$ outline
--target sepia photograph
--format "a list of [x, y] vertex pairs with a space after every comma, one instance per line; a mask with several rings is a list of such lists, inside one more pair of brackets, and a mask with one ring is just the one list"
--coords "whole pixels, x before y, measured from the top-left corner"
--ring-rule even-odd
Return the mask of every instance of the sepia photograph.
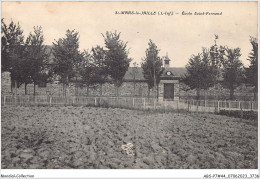
[[[91, 171], [98, 173], [103, 171], [107, 172], [122, 171], [109, 169], [131, 169], [127, 171], [154, 172], [146, 169], [171, 169], [158, 171], [177, 171], [188, 178], [188, 173], [198, 168], [196, 178], [259, 178], [258, 167], [258, 1], [190, 1], [130, 1], [126, 2], [76, 1], [1, 1], [1, 170], [1, 178], [26, 178], [49, 177], [45, 170], [61, 173], [51, 177], [68, 177], [72, 175], [64, 176], [67, 171], [81, 173], [74, 177], [90, 177], [86, 172]], [[34, 173], [38, 169], [43, 169], [40, 174]], [[214, 172], [205, 169], [219, 169]], [[85, 169], [75, 171], [66, 169]], [[227, 172], [231, 169], [238, 169], [232, 172]]]

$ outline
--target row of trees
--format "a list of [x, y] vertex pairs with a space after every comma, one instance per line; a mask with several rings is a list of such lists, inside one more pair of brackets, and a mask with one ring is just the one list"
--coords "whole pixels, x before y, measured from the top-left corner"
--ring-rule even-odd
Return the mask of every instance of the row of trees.
[[[74, 30], [67, 30], [65, 37], [54, 41], [53, 46], [50, 51], [43, 43], [44, 39], [42, 29], [41, 27], [34, 27], [34, 33], [31, 33], [24, 42], [23, 32], [19, 24], [15, 24], [13, 21], [7, 26], [2, 18], [1, 26], [2, 30], [2, 71], [9, 71], [11, 74], [11, 78], [15, 84], [15, 88], [19, 87], [20, 84], [25, 84], [25, 95], [26, 93], [26, 85], [30, 83], [34, 83], [34, 87], [41, 82], [47, 82], [52, 79], [58, 77], [63, 86], [64, 95], [66, 96], [66, 87], [71, 81], [75, 82], [77, 86], [97, 84], [102, 84], [109, 79], [115, 86], [117, 95], [118, 95], [118, 88], [122, 85], [124, 76], [132, 59], [128, 57], [127, 43], [120, 40], [120, 33], [114, 32], [106, 32], [106, 34], [102, 34], [105, 42], [105, 48], [98, 46], [92, 48], [90, 52], [86, 51], [82, 52], [79, 51], [79, 33]], [[53, 53], [53, 58], [50, 62], [50, 54]]]
[[[197, 93], [197, 99], [199, 99], [201, 90], [207, 90], [210, 88], [214, 87], [219, 83], [230, 91], [230, 99], [234, 99], [234, 91], [237, 87], [243, 83], [253, 86], [254, 97], [255, 101], [257, 99], [258, 83], [258, 43], [256, 38], [250, 37], [250, 42], [252, 46], [252, 50], [249, 55], [247, 60], [251, 63], [249, 67], [244, 67], [240, 59], [241, 55], [240, 48], [235, 48], [233, 49], [226, 46], [220, 46], [217, 44], [218, 36], [219, 35], [215, 35], [215, 44], [208, 48], [202, 48], [202, 52], [196, 55], [192, 55], [186, 67], [186, 74], [181, 78], [181, 82], [187, 85], [188, 90], [192, 89], [196, 89]], [[158, 85], [160, 81], [160, 77], [164, 71], [162, 59], [159, 55], [159, 50], [155, 44], [150, 40], [148, 44], [149, 47], [146, 51], [146, 55], [143, 59], [142, 66], [144, 77], [147, 81], [149, 90], [148, 95], [151, 88], [156, 88], [157, 96], [158, 98]]]
[[[102, 96], [102, 84], [109, 80], [113, 83], [116, 88], [116, 94], [118, 97], [118, 88], [122, 85], [124, 76], [128, 68], [131, 61], [131, 58], [128, 57], [127, 43], [123, 42], [120, 38], [120, 33], [114, 32], [114, 33], [106, 31], [106, 34], [101, 34], [104, 38], [105, 44], [105, 49], [100, 46], [93, 47], [90, 52], [86, 51], [82, 52], [79, 51], [79, 36], [78, 32], [74, 31], [67, 30], [66, 37], [62, 38], [57, 41], [53, 43], [53, 52], [54, 58], [53, 69], [53, 73], [58, 75], [62, 84], [63, 84], [64, 88], [73, 80], [77, 86], [87, 85], [87, 90], [90, 85], [101, 84], [101, 89], [100, 91]], [[66, 90], [62, 90], [65, 92], [64, 95], [66, 95]]]
[[[15, 24], [13, 21], [7, 26], [2, 18], [1, 24], [2, 32], [2, 45], [1, 49], [2, 55], [2, 71], [9, 71], [11, 74], [11, 78], [15, 88], [19, 87], [21, 84], [25, 84], [25, 94], [27, 93], [26, 86], [30, 83], [34, 83], [34, 96], [35, 94], [35, 86], [42, 82], [47, 82], [58, 77], [63, 86], [64, 97], [66, 94], [66, 88], [69, 83], [73, 81], [77, 87], [85, 85], [101, 84], [100, 95], [102, 95], [102, 84], [108, 81], [112, 82], [116, 88], [116, 93], [118, 96], [118, 88], [122, 85], [124, 76], [132, 59], [128, 57], [127, 42], [120, 41], [120, 33], [114, 32], [107, 32], [103, 34], [105, 47], [97, 46], [88, 51], [79, 52], [79, 33], [74, 30], [67, 30], [64, 38], [60, 38], [54, 42], [52, 48], [47, 48], [44, 44], [44, 38], [41, 26], [34, 27], [34, 31], [25, 40], [22, 29], [19, 24]], [[216, 34], [215, 39], [215, 44], [208, 48], [202, 48], [202, 52], [196, 55], [192, 55], [186, 67], [187, 72], [181, 80], [191, 89], [196, 89], [198, 99], [202, 89], [207, 90], [219, 83], [230, 90], [230, 98], [233, 99], [234, 95], [234, 89], [243, 82], [254, 86], [254, 93], [256, 99], [257, 87], [257, 72], [258, 46], [257, 39], [252, 37], [250, 39], [253, 48], [248, 58], [250, 62], [250, 66], [246, 69], [240, 60], [241, 53], [239, 48], [234, 49], [224, 46], [217, 45], [218, 36]], [[159, 55], [159, 49], [153, 41], [149, 40], [148, 46], [141, 64], [144, 77], [147, 81], [148, 87], [148, 95], [150, 95], [150, 89], [154, 88], [155, 94], [153, 95], [158, 97], [158, 85], [160, 81], [160, 77], [164, 71], [162, 58]], [[133, 71], [133, 77], [135, 82], [136, 67]], [[50, 58], [51, 53], [53, 57]]]
[[234, 99], [234, 89], [242, 83], [251, 84], [254, 88], [254, 97], [256, 100], [256, 96], [258, 87], [257, 75], [258, 69], [257, 63], [258, 57], [258, 43], [256, 38], [250, 37], [250, 42], [253, 48], [248, 58], [250, 62], [250, 66], [248, 68], [244, 67], [240, 59], [241, 53], [239, 48], [232, 49], [226, 46], [219, 46], [216, 42], [219, 36], [215, 35], [215, 44], [209, 48], [202, 48], [202, 52], [196, 55], [192, 55], [187, 65], [186, 66], [187, 72], [182, 80], [182, 81], [192, 89], [197, 89], [197, 98], [199, 99], [201, 89], [207, 90], [211, 87], [215, 87], [216, 83], [221, 83], [225, 88], [229, 89], [230, 93], [230, 99]]
[[[11, 78], [14, 83], [15, 89], [22, 84], [25, 84], [25, 94], [27, 94], [26, 86], [30, 83], [34, 83], [34, 96], [35, 94], [35, 86], [41, 82], [47, 82], [54, 78], [58, 77], [63, 86], [63, 95], [66, 96], [66, 87], [71, 81], [75, 82], [76, 87], [86, 85], [88, 90], [89, 85], [101, 84], [100, 95], [102, 95], [102, 84], [110, 80], [116, 86], [116, 93], [118, 96], [118, 88], [122, 85], [124, 76], [129, 66], [131, 60], [128, 55], [127, 43], [120, 40], [120, 33], [114, 32], [106, 32], [106, 34], [102, 34], [105, 42], [105, 48], [98, 46], [94, 47], [89, 51], [84, 50], [83, 52], [79, 52], [79, 33], [74, 30], [67, 30], [65, 37], [54, 41], [51, 49], [48, 49], [44, 44], [43, 32], [41, 27], [34, 27], [34, 32], [29, 35], [25, 41], [23, 33], [19, 24], [15, 24], [13, 21], [7, 26], [2, 18], [1, 28], [2, 26], [2, 71], [9, 71], [11, 74]], [[144, 78], [147, 79], [149, 95], [150, 95], [150, 89], [157, 86], [157, 98], [158, 96], [158, 85], [160, 81], [160, 77], [163, 71], [162, 62], [162, 58], [158, 56], [159, 50], [155, 44], [150, 40], [146, 51], [146, 55], [143, 59], [142, 65]], [[137, 72], [137, 66], [136, 64], [132, 74], [134, 79]], [[53, 59], [49, 60], [52, 52]]]
[[34, 27], [34, 32], [29, 34], [25, 41], [24, 39], [23, 32], [19, 24], [12, 22], [7, 26], [2, 19], [1, 25], [2, 31], [2, 36], [1, 40], [2, 44], [1, 48], [2, 62], [1, 67], [3, 71], [9, 71], [11, 74], [11, 78], [14, 84], [10, 87], [15, 86], [15, 88], [19, 87], [23, 82], [25, 85], [25, 95], [27, 92], [26, 88], [28, 83], [34, 83], [34, 95], [35, 93], [35, 85], [39, 83], [41, 79], [46, 81], [49, 75], [46, 71], [49, 71], [47, 66], [46, 66], [49, 55], [47, 52], [46, 46], [43, 45], [44, 39], [42, 33], [42, 27]]

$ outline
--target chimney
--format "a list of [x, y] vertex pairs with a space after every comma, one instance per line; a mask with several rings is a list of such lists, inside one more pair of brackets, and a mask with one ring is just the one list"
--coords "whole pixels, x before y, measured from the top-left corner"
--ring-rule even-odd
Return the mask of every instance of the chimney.
[[164, 58], [164, 66], [165, 68], [169, 68], [170, 66], [170, 60], [168, 56], [168, 52], [167, 52], [165, 57]]

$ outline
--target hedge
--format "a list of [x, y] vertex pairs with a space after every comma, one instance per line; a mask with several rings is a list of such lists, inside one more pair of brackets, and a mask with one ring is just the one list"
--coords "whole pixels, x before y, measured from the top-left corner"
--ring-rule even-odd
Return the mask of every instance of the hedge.
[[224, 115], [232, 117], [241, 118], [251, 120], [257, 120], [258, 118], [258, 112], [256, 111], [251, 111], [235, 110], [221, 110], [216, 114], [223, 115]]

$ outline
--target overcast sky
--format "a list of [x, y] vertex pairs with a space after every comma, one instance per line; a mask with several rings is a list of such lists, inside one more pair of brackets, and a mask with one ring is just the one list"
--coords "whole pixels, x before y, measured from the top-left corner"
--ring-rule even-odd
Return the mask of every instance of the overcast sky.
[[[219, 35], [218, 45], [226, 45], [233, 48], [240, 47], [242, 54], [241, 59], [244, 64], [248, 65], [247, 57], [251, 50], [251, 46], [249, 40], [250, 36], [257, 37], [257, 2], [2, 2], [2, 16], [7, 24], [12, 20], [20, 23], [26, 37], [33, 30], [33, 26], [39, 25], [43, 27], [46, 45], [50, 45], [54, 40], [64, 36], [67, 29], [74, 29], [80, 33], [80, 50], [89, 49], [94, 46], [99, 45], [104, 46], [104, 40], [101, 34], [107, 31], [116, 31], [121, 32], [121, 39], [128, 42], [128, 47], [130, 50], [129, 56], [133, 59], [132, 63], [136, 62], [140, 64], [141, 58], [145, 56], [145, 51], [148, 47], [149, 38], [153, 40], [161, 51], [159, 56], [164, 56], [168, 52], [171, 67], [184, 67], [187, 63], [190, 55], [199, 53], [202, 47], [209, 47], [214, 44], [214, 33]], [[158, 15], [116, 15], [115, 11], [147, 11], [166, 12], [164, 11], [174, 12], [174, 16]], [[222, 12], [221, 16], [211, 15], [182, 15], [182, 11], [194, 13], [199, 12]]]

